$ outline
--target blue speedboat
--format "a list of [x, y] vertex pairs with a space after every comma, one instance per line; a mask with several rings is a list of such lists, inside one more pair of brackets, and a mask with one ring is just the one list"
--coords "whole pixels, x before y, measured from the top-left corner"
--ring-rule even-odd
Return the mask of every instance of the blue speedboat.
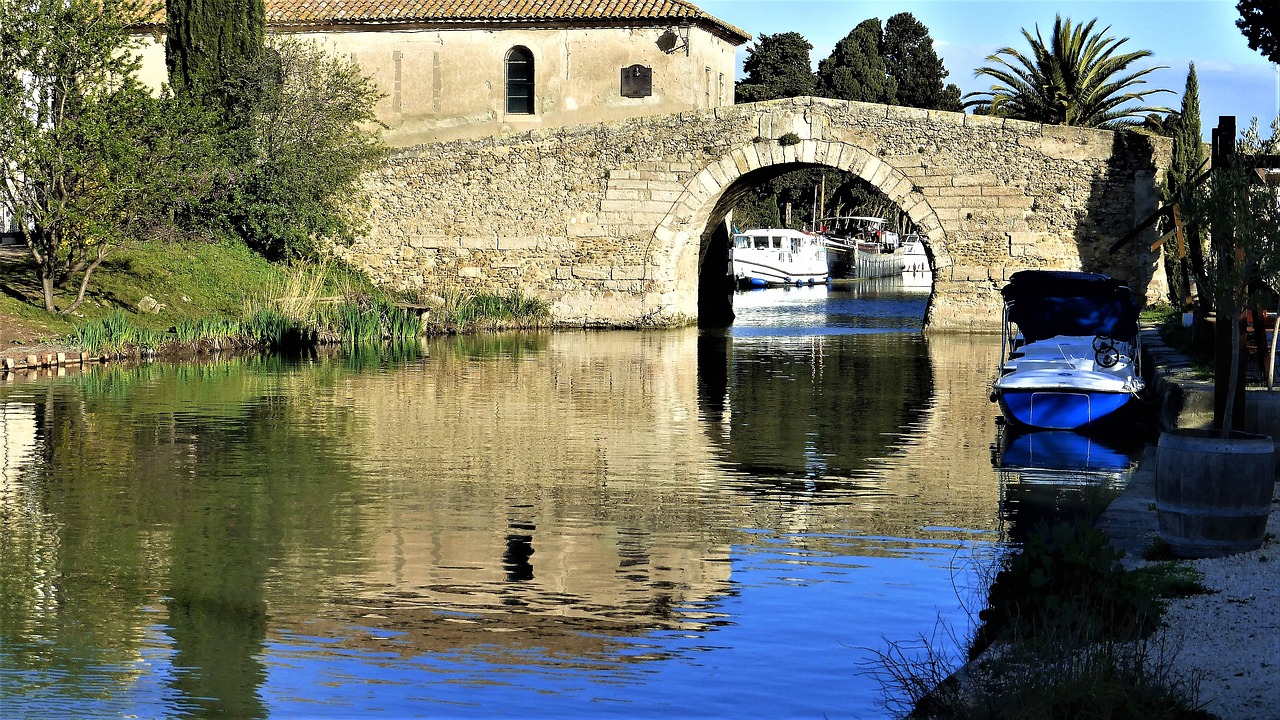
[[1004, 299], [1004, 340], [999, 374], [993, 384], [992, 398], [1009, 421], [1028, 428], [1067, 430], [1087, 428], [1113, 416], [1134, 401], [1144, 387], [1139, 368], [1138, 312], [1128, 286], [1105, 275], [1081, 272], [1028, 270], [1015, 273], [1002, 291]]

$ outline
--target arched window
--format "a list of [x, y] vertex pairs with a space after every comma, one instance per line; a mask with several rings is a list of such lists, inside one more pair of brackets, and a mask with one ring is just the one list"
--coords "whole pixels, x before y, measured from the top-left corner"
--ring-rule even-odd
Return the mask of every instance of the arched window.
[[506, 89], [507, 95], [506, 112], [513, 114], [534, 114], [534, 61], [532, 53], [526, 48], [517, 46], [510, 50], [506, 59]]

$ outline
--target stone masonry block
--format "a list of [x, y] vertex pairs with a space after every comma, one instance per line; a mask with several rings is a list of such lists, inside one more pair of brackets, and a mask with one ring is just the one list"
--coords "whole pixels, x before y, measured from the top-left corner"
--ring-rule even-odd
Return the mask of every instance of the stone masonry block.
[[990, 129], [999, 130], [1004, 128], [1005, 120], [1003, 117], [984, 115], [976, 115], [965, 114], [962, 121], [963, 126], [976, 129]]
[[998, 201], [999, 207], [1003, 208], [1022, 209], [1030, 209], [1035, 202], [1034, 198], [1023, 196], [1007, 195], [1009, 196], [999, 196]]
[[471, 250], [492, 250], [497, 249], [497, 239], [495, 235], [488, 237], [464, 237], [460, 239], [459, 246], [464, 249]]
[[812, 140], [805, 140], [800, 146], [799, 158], [801, 162], [810, 163], [814, 163], [816, 158], [817, 146], [817, 142]]
[[874, 186], [882, 188], [887, 184], [890, 178], [896, 175], [896, 171], [888, 164], [881, 162], [878, 168], [874, 174], [867, 175], [864, 170], [863, 176]]
[[904, 106], [888, 105], [886, 113], [887, 119], [892, 120], [923, 121], [929, 119], [929, 111], [925, 109]]
[[930, 124], [941, 126], [963, 126], [969, 116], [963, 112], [957, 112], [937, 110], [927, 110], [927, 119]]
[[976, 173], [972, 174], [956, 174], [952, 176], [952, 186], [957, 187], [981, 187], [1001, 184], [999, 180], [992, 174], [988, 173]]
[[642, 201], [648, 199], [648, 189], [626, 189], [610, 187], [606, 192], [606, 202], [617, 201]]
[[497, 249], [501, 251], [532, 250], [537, 249], [539, 245], [546, 242], [544, 238], [531, 236], [524, 236], [522, 237], [499, 237], [497, 241]]
[[572, 275], [574, 279], [591, 280], [606, 280], [610, 279], [613, 269], [609, 266], [587, 266], [577, 265], [572, 268]]
[[872, 157], [868, 159], [858, 174], [863, 178], [874, 184], [873, 178], [879, 173], [884, 166], [882, 162], [877, 158]]
[[693, 183], [691, 183], [691, 188], [696, 188], [700, 193], [701, 197], [708, 198], [716, 195], [723, 186], [715, 180], [711, 174], [705, 168], [696, 175]]
[[458, 247], [460, 243], [459, 239], [440, 235], [420, 235], [409, 238], [409, 246], [419, 249], [436, 249]]
[[618, 190], [648, 190], [650, 181], [641, 179], [624, 179], [610, 178], [607, 185], [607, 192]]

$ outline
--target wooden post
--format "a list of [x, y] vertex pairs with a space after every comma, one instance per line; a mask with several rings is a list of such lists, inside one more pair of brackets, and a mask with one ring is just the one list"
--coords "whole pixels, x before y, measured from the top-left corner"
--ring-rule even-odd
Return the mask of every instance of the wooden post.
[[[1242, 308], [1237, 305], [1233, 292], [1228, 288], [1215, 290], [1215, 307], [1217, 314], [1214, 343], [1214, 428], [1221, 429], [1225, 422], [1228, 397], [1231, 393], [1230, 380], [1233, 356], [1237, 361], [1238, 381], [1235, 388], [1231, 425], [1236, 431], [1243, 428], [1245, 413], [1245, 384], [1246, 352], [1240, 347], [1233, 348], [1233, 338], [1242, 337], [1235, 330], [1240, 322]], [[1224, 168], [1235, 160], [1236, 120], [1234, 116], [1220, 116], [1218, 125], [1212, 132], [1211, 169]], [[1211, 243], [1219, 263], [1219, 275], [1224, 277], [1232, 273], [1236, 257], [1235, 237], [1231, 229], [1215, 226], [1211, 229]]]

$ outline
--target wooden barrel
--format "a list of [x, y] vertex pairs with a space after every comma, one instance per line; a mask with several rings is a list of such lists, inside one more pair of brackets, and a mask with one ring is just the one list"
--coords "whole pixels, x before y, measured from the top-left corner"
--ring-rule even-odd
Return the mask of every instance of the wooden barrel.
[[1179, 430], [1162, 434], [1159, 441], [1155, 482], [1160, 535], [1177, 556], [1193, 558], [1219, 557], [1258, 548], [1263, 540], [1274, 494], [1275, 474], [1275, 449], [1271, 436], [1235, 432], [1225, 439], [1210, 431]]

